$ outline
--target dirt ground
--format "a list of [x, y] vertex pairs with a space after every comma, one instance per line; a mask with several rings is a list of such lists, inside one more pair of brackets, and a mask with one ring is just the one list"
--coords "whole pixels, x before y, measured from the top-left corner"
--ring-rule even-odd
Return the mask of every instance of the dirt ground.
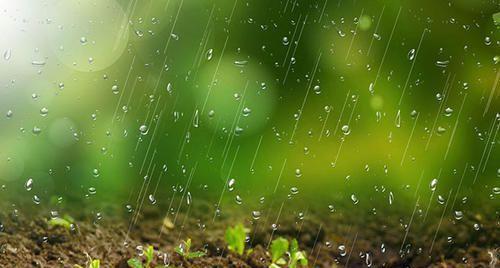
[[[129, 258], [138, 256], [143, 246], [152, 245], [155, 249], [155, 265], [174, 267], [268, 267], [270, 259], [266, 249], [272, 239], [280, 236], [298, 239], [301, 248], [307, 253], [310, 267], [499, 267], [499, 222], [495, 212], [482, 214], [465, 214], [459, 221], [451, 217], [430, 217], [416, 216], [412, 224], [396, 215], [391, 216], [381, 213], [370, 213], [363, 217], [337, 212], [331, 213], [309, 212], [303, 217], [288, 213], [283, 214], [276, 225], [271, 224], [273, 215], [255, 220], [244, 212], [235, 209], [216, 217], [206, 211], [212, 208], [208, 205], [194, 205], [186, 210], [165, 209], [160, 206], [146, 206], [138, 213], [136, 224], [130, 224], [133, 214], [122, 210], [118, 213], [111, 207], [108, 214], [121, 216], [108, 216], [107, 212], [102, 212], [102, 219], [96, 220], [95, 215], [75, 217], [75, 228], [68, 229], [58, 226], [48, 226], [46, 217], [35, 212], [23, 213], [14, 209], [2, 212], [0, 216], [0, 267], [72, 267], [76, 264], [85, 266], [90, 259], [101, 259], [101, 267], [128, 267], [126, 263]], [[223, 237], [226, 228], [241, 221], [250, 229], [248, 247], [255, 249], [247, 256], [238, 256], [228, 251]], [[174, 249], [183, 239], [192, 238], [194, 250], [202, 250], [208, 254], [204, 257], [187, 260], [175, 253]]]

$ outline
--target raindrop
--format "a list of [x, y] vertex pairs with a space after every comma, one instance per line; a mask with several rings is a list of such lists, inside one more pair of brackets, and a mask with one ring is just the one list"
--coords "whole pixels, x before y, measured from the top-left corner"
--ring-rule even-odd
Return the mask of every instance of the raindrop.
[[437, 200], [438, 203], [442, 205], [445, 203], [445, 199], [442, 195], [438, 195]]
[[444, 114], [446, 117], [450, 117], [452, 114], [453, 113], [453, 109], [449, 107], [447, 107], [444, 112]]
[[173, 90], [172, 84], [170, 83], [168, 83], [166, 89], [169, 94], [172, 94]]
[[242, 203], [242, 197], [241, 199], [240, 195], [236, 195], [235, 200], [235, 202], [239, 205], [243, 204]]
[[148, 196], [148, 198], [151, 204], [154, 204], [152, 205], [156, 204], [156, 200], [154, 196], [151, 194]]
[[40, 134], [42, 132], [41, 128], [40, 128], [36, 126], [34, 126], [32, 130], [32, 133], [36, 135]]
[[40, 205], [40, 198], [36, 195], [34, 195], [33, 198], [33, 202], [38, 205], [39, 203]]
[[208, 51], [206, 53], [206, 57], [207, 61], [210, 61], [212, 59], [213, 55], [213, 49], [208, 49]]
[[357, 204], [359, 203], [359, 199], [355, 196], [357, 195], [352, 194], [351, 197], [352, 202], [356, 205]]
[[11, 57], [11, 49], [8, 49], [4, 51], [3, 56], [4, 60], [8, 61]]
[[236, 182], [234, 178], [231, 178], [228, 182], [228, 189], [229, 191], [233, 191], [234, 189], [235, 182]]
[[400, 128], [401, 124], [401, 117], [400, 110], [398, 110], [395, 121], [395, 124], [397, 128]]
[[450, 63], [449, 60], [437, 60], [435, 64], [437, 67], [446, 68], [449, 64]]
[[247, 107], [244, 108], [242, 113], [244, 117], [246, 117], [250, 115], [251, 111], [251, 109]]
[[113, 94], [115, 94], [115, 95], [119, 93], [119, 89], [118, 85], [113, 85], [111, 88]]
[[282, 38], [282, 41], [283, 45], [287, 46], [289, 43], [289, 41], [288, 36], [287, 38], [286, 36]]
[[146, 125], [141, 125], [139, 128], [139, 130], [141, 134], [141, 135], [145, 135], [147, 134], [149, 129], [148, 128]]
[[456, 210], [458, 211], [454, 211], [454, 216], [456, 220], [461, 220], [463, 217], [464, 216], [462, 211]]
[[88, 189], [88, 193], [92, 195], [96, 194], [96, 188], [94, 187], [89, 187]]
[[44, 107], [40, 109], [40, 115], [43, 117], [47, 116], [49, 111], [46, 107]]
[[414, 60], [415, 56], [415, 49], [411, 49], [408, 53], [408, 58], [410, 61]]
[[345, 245], [342, 244], [338, 246], [339, 253], [341, 257], [347, 256], [346, 255], [347, 253]]
[[313, 88], [313, 92], [314, 90], [315, 94], [319, 95], [321, 93], [321, 89], [319, 85], [315, 85]]
[[434, 179], [432, 179], [429, 185], [429, 187], [431, 191], [435, 191], [438, 183], [438, 181], [435, 177]]
[[349, 135], [350, 133], [350, 127], [348, 125], [344, 125], [341, 127], [341, 131], [342, 131], [344, 135]]
[[27, 191], [31, 191], [33, 184], [33, 180], [32, 178], [28, 178], [28, 179], [25, 184], [25, 188]]
[[252, 217], [254, 220], [258, 220], [261, 216], [261, 212], [259, 211], [252, 211]]
[[298, 178], [302, 176], [302, 174], [301, 170], [297, 168], [295, 171], [295, 176]]
[[6, 114], [6, 116], [8, 119], [12, 118], [13, 114], [13, 111], [12, 110], [8, 110]]

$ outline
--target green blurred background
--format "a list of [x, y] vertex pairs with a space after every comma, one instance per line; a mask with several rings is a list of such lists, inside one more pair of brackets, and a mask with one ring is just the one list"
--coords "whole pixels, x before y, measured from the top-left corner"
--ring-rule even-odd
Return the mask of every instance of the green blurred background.
[[[254, 203], [262, 197], [320, 201], [320, 207], [335, 202], [358, 203], [397, 202], [404, 207], [413, 207], [407, 201], [418, 195], [432, 195], [431, 180], [438, 179], [437, 192], [445, 197], [450, 189], [472, 199], [476, 196], [497, 200], [500, 173], [499, 132], [499, 31], [492, 17], [499, 9], [498, 1], [265, 1], [225, 0], [203, 1], [177, 0], [135, 1], [113, 0], [91, 1], [51, 1], [1, 1], [0, 84], [0, 169], [1, 201], [8, 205], [26, 202], [32, 206], [51, 203], [55, 198], [133, 204], [142, 194], [151, 203], [169, 198], [176, 191], [189, 191], [190, 195], [216, 202], [221, 200]], [[383, 197], [375, 200], [374, 193], [380, 191]]]

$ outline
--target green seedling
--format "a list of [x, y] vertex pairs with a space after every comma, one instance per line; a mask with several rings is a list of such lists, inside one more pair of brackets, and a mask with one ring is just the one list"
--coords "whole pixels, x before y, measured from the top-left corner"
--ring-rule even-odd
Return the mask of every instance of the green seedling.
[[52, 219], [48, 220], [48, 225], [52, 227], [59, 226], [61, 226], [68, 230], [71, 230], [72, 228], [72, 224], [74, 223], [74, 219], [70, 216], [68, 215], [64, 215], [61, 219], [61, 217], [50, 218]]
[[290, 249], [289, 254], [290, 252], [290, 258], [288, 266], [289, 268], [293, 268], [297, 267], [297, 265], [303, 266], [307, 266], [308, 264], [308, 260], [304, 251], [300, 251], [298, 245], [298, 241], [294, 238], [291, 242]]
[[[280, 237], [272, 241], [271, 246], [271, 258], [272, 262], [270, 266], [272, 268], [278, 268], [286, 266], [286, 265], [290, 268], [295, 268], [299, 266], [308, 266], [308, 261], [305, 252], [299, 250], [297, 239], [293, 239], [290, 244], [286, 239]], [[285, 260], [288, 254], [288, 262]]]
[[205, 256], [205, 252], [199, 251], [197, 251], [191, 252], [191, 239], [187, 239], [186, 241], [182, 241], [182, 243], [174, 249], [180, 255], [186, 259], [196, 258]]
[[[228, 249], [240, 255], [244, 254], [245, 248], [245, 242], [249, 229], [245, 228], [243, 224], [239, 224], [231, 228], [230, 226], [226, 231], [225, 236], [225, 240], [228, 245]], [[247, 254], [248, 254], [252, 251], [248, 249]]]
[[143, 251], [143, 255], [145, 259], [145, 263], [143, 266], [143, 261], [139, 259], [135, 258], [132, 258], [127, 261], [127, 263], [130, 267], [135, 268], [150, 268], [154, 257], [154, 250], [153, 246], [149, 246], [144, 250]]
[[271, 246], [271, 260], [272, 262], [271, 267], [275, 268], [286, 264], [285, 255], [289, 248], [289, 241], [281, 237], [278, 238], [272, 241]]
[[492, 16], [494, 23], [497, 27], [497, 28], [500, 27], [500, 12], [496, 13], [495, 12]]
[[[91, 260], [93, 259], [91, 259], [89, 264], [88, 267], [89, 268], [100, 268], [100, 260], [98, 259]], [[78, 265], [74, 265], [74, 268], [83, 268], [82, 266]]]

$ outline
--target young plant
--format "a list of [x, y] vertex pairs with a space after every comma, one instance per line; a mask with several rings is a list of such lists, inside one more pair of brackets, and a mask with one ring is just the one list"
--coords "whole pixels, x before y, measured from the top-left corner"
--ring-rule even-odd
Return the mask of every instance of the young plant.
[[270, 267], [275, 268], [279, 267], [283, 265], [286, 265], [285, 255], [289, 248], [289, 241], [281, 237], [278, 238], [272, 241], [271, 246], [271, 260], [272, 262]]
[[58, 217], [52, 218], [47, 222], [49, 226], [53, 227], [56, 226], [61, 226], [68, 230], [71, 230], [72, 226], [73, 222], [74, 224], [74, 220], [71, 216], [67, 215], [65, 215], [61, 218], [62, 217]]
[[[272, 262], [270, 266], [272, 268], [278, 268], [282, 267], [286, 265], [290, 268], [295, 268], [299, 266], [308, 266], [308, 261], [305, 252], [299, 250], [297, 239], [293, 239], [290, 244], [286, 239], [280, 237], [272, 241], [271, 246], [271, 258]], [[288, 263], [285, 258], [288, 252]]]
[[143, 255], [145, 258], [145, 265], [143, 265], [143, 261], [139, 259], [135, 258], [132, 258], [127, 261], [127, 263], [130, 267], [135, 268], [148, 268], [152, 267], [150, 266], [153, 260], [154, 256], [154, 250], [153, 246], [149, 246], [144, 250], [143, 251]]
[[205, 252], [199, 251], [197, 251], [191, 252], [191, 239], [187, 239], [186, 241], [182, 241], [182, 243], [174, 249], [180, 255], [186, 259], [196, 258], [205, 256]]
[[[97, 259], [92, 260], [91, 258], [88, 268], [100, 268], [100, 261], [101, 260]], [[82, 266], [78, 265], [74, 265], [74, 268], [83, 268]]]
[[[244, 254], [245, 248], [245, 244], [247, 233], [250, 231], [241, 224], [239, 224], [231, 228], [230, 226], [226, 231], [225, 236], [225, 240], [228, 245], [228, 249], [240, 255]], [[251, 253], [247, 250], [247, 254]]]
[[290, 252], [290, 259], [288, 265], [289, 268], [293, 268], [297, 267], [297, 265], [303, 266], [307, 266], [308, 264], [308, 260], [304, 251], [300, 251], [298, 245], [298, 241], [294, 238], [291, 242], [290, 249], [289, 254]]

